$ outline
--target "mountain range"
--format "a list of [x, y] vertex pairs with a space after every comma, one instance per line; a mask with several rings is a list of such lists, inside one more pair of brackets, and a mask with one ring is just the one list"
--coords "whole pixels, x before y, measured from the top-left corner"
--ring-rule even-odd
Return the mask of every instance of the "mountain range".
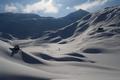
[[[15, 37], [20, 38], [22, 38], [20, 39], [29, 37], [33, 38], [37, 38], [43, 35], [47, 32], [49, 31], [53, 31], [66, 26], [80, 19], [86, 15], [90, 13], [88, 12], [83, 10], [79, 10], [77, 11], [72, 13], [64, 17], [59, 18], [47, 17], [42, 17], [38, 15], [34, 14], [30, 14], [14, 13], [0, 13], [0, 28], [1, 36], [4, 37], [8, 38], [10, 34], [11, 35]], [[6, 34], [6, 36], [3, 35]]]

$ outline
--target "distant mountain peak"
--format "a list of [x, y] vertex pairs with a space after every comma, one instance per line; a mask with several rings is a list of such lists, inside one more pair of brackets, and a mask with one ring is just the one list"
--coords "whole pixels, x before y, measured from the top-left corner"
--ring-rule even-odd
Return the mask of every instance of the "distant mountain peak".
[[[52, 33], [52, 32], [48, 34], [45, 40], [47, 40], [51, 42], [58, 42], [65, 39], [72, 37], [74, 37], [81, 36], [82, 39], [83, 36], [80, 35], [84, 34], [84, 39], [86, 38], [87, 40], [89, 37], [94, 38], [100, 38], [104, 37], [107, 38], [111, 37], [115, 35], [119, 35], [120, 33], [120, 7], [114, 6], [116, 7], [109, 7], [104, 9], [104, 10], [96, 12], [96, 13], [89, 14], [81, 19], [63, 28], [58, 30], [58, 31]], [[58, 39], [54, 37], [60, 37], [62, 38], [58, 40]], [[57, 40], [55, 40], [52, 39], [56, 39]], [[54, 40], [53, 41], [52, 41], [50, 40]]]
[[[88, 14], [90, 13], [84, 10], [80, 9], [76, 11], [71, 13], [64, 17], [69, 18], [74, 18], [75, 16], [84, 17], [84, 14]], [[81, 14], [82, 14], [82, 15], [81, 16]]]

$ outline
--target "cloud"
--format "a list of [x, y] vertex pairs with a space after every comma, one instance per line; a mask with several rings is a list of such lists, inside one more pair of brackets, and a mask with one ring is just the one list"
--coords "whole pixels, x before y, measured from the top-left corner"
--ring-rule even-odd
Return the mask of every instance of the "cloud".
[[72, 8], [68, 6], [67, 5], [66, 9], [69, 10]]
[[90, 9], [94, 7], [100, 6], [106, 3], [107, 2], [109, 1], [107, 0], [88, 0], [88, 1], [82, 4], [74, 6], [74, 9], [78, 10], [81, 9], [86, 10]]
[[41, 0], [33, 4], [29, 4], [24, 7], [23, 12], [29, 13], [33, 12], [32, 13], [34, 12], [35, 13], [41, 12], [48, 13], [58, 13], [59, 9], [58, 8], [54, 3], [53, 0]]
[[10, 4], [8, 5], [9, 4], [5, 5], [5, 10], [4, 8], [5, 12], [17, 12], [18, 9], [17, 8], [14, 4]]
[[4, 10], [6, 12], [14, 12], [12, 13], [16, 12], [29, 13], [40, 13], [38, 12], [47, 13], [54, 13], [54, 14], [59, 12], [59, 7], [63, 5], [58, 4], [60, 5], [55, 4], [53, 1], [54, 0], [38, 0], [38, 1], [32, 4], [28, 4], [24, 5], [17, 3], [6, 4]]

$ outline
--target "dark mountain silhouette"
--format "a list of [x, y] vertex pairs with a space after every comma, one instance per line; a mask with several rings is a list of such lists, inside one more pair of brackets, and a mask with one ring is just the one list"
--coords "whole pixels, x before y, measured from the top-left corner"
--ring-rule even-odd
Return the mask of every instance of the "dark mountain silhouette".
[[10, 34], [14, 36], [19, 38], [23, 38], [30, 37], [35, 38], [39, 37], [44, 34], [44, 32], [51, 30], [56, 30], [63, 27], [68, 25], [80, 19], [86, 15], [90, 13], [88, 12], [83, 10], [79, 10], [77, 11], [72, 13], [64, 17], [60, 18], [46, 17], [42, 17], [38, 15], [34, 14], [29, 14], [13, 13], [0, 13], [0, 32]]

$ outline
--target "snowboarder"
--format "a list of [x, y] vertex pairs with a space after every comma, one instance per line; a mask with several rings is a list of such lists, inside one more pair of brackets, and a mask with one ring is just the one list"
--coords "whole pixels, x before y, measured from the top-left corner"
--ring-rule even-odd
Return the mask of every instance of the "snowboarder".
[[12, 52], [10, 56], [12, 57], [13, 56], [19, 52], [20, 50], [20, 49], [19, 45], [15, 45], [14, 48], [10, 48]]

